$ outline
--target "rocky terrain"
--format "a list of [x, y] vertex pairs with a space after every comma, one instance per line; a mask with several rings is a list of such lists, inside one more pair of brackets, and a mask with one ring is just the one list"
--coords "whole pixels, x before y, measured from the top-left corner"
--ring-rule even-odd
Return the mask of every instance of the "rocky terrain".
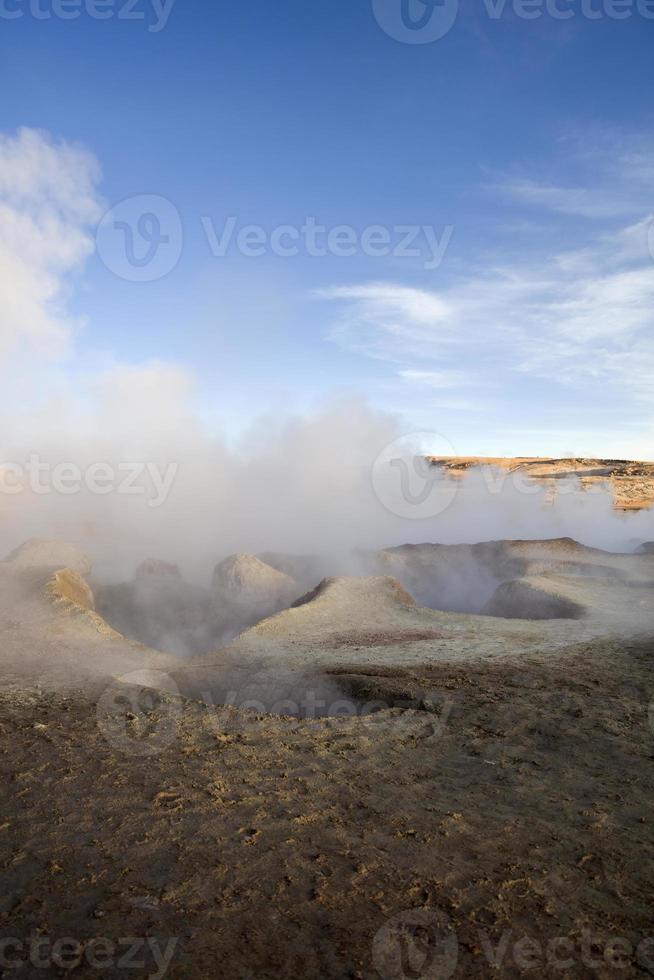
[[[0, 564], [0, 629], [4, 684], [0, 696], [0, 763], [6, 792], [0, 817], [1, 935], [16, 940], [0, 966], [3, 976], [122, 976], [129, 953], [134, 976], [262, 978], [542, 977], [640, 977], [653, 972], [651, 783], [654, 754], [654, 555], [645, 541], [635, 554], [612, 554], [560, 539], [451, 546], [424, 544], [367, 553], [363, 575], [331, 575], [305, 587], [314, 562], [292, 556], [230, 556], [204, 588], [187, 585], [176, 567], [148, 559], [122, 588], [111, 625], [101, 616], [88, 561], [68, 544], [33, 541]], [[132, 634], [144, 626], [164, 636], [175, 618], [190, 616], [187, 634], [238, 609], [240, 632], [223, 645], [178, 657], [150, 648]], [[35, 966], [32, 937], [42, 942]], [[65, 955], [55, 943], [71, 936]], [[117, 631], [116, 609], [128, 633]]]
[[577, 479], [582, 490], [591, 491], [595, 488], [608, 485], [613, 495], [616, 510], [639, 510], [651, 507], [654, 502], [654, 462], [582, 458], [565, 458], [517, 457], [513, 458], [491, 457], [428, 457], [429, 463], [443, 468], [452, 478], [461, 478], [474, 468], [489, 467], [505, 471], [547, 486], [552, 493], [556, 492], [557, 482], [566, 479]]

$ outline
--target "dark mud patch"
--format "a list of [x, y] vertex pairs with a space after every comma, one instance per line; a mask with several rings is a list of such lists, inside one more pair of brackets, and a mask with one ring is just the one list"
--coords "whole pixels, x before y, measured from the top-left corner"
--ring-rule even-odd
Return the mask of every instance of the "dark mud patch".
[[430, 630], [406, 629], [408, 630], [385, 631], [363, 630], [353, 630], [332, 634], [324, 646], [329, 649], [346, 647], [359, 648], [367, 648], [392, 646], [444, 639], [445, 635], [442, 631]]

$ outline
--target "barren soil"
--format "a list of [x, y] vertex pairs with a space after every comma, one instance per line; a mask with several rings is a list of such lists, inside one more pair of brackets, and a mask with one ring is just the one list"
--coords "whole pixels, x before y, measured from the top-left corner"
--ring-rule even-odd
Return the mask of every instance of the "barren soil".
[[570, 458], [555, 459], [535, 457], [495, 458], [487, 457], [428, 457], [432, 463], [443, 467], [452, 477], [461, 478], [471, 467], [486, 466], [498, 467], [513, 472], [520, 469], [527, 478], [546, 485], [554, 493], [557, 479], [576, 477], [582, 489], [588, 489], [608, 483], [613, 494], [616, 510], [638, 510], [649, 508], [654, 502], [654, 462], [581, 458], [576, 459]]
[[[38, 563], [57, 559], [56, 547], [32, 545], [19, 561], [0, 562], [0, 633], [4, 678], [0, 699], [0, 769], [4, 796], [0, 818], [0, 938], [74, 938], [83, 944], [77, 964], [36, 966], [22, 946], [17, 966], [0, 967], [2, 977], [125, 977], [117, 956], [101, 971], [87, 957], [105, 939], [124, 955], [131, 936], [150, 942], [126, 975], [179, 978], [416, 980], [421, 977], [640, 977], [654, 973], [652, 786], [654, 755], [654, 554], [614, 555], [561, 540], [490, 543], [472, 552], [494, 568], [490, 588], [503, 616], [448, 612], [422, 607], [389, 570], [410, 584], [422, 577], [438, 582], [448, 566], [474, 570], [469, 550], [422, 544], [378, 553], [383, 575], [326, 579], [293, 606], [249, 628], [226, 647], [183, 662], [117, 635], [94, 611], [81, 560], [68, 570]], [[350, 710], [346, 717], [293, 717], [282, 707], [267, 711], [268, 700], [306, 692], [310, 686]], [[214, 696], [233, 687], [233, 707], [215, 706]], [[167, 971], [157, 964], [153, 949], [170, 952]], [[248, 699], [262, 697], [267, 705], [248, 709]]]
[[[167, 976], [178, 978], [376, 977], [372, 938], [395, 913], [416, 908], [445, 912], [459, 943], [456, 977], [522, 976], [512, 957], [513, 940], [567, 937], [575, 947], [573, 977], [614, 977], [615, 967], [583, 965], [584, 929], [592, 930], [598, 963], [610, 937], [623, 936], [635, 947], [652, 932], [651, 896], [654, 885], [651, 814], [654, 747], [646, 709], [654, 689], [652, 641], [584, 645], [546, 661], [530, 658], [493, 664], [439, 665], [419, 670], [396, 669], [361, 675], [356, 665], [338, 670], [343, 686], [361, 696], [383, 694], [404, 702], [416, 686], [433, 691], [431, 710], [391, 710], [362, 719], [306, 721], [248, 715], [185, 702], [174, 741], [159, 755], [126, 756], [112, 749], [97, 728], [95, 706], [82, 696], [47, 694], [1, 696], [2, 781], [7, 791], [2, 823], [2, 934], [92, 937], [152, 936], [179, 939]], [[484, 950], [500, 943], [510, 929], [510, 945], [498, 972], [491, 971]], [[632, 957], [619, 976], [646, 975]], [[561, 976], [561, 971], [543, 965], [534, 976]], [[98, 971], [82, 964], [74, 976], [98, 976]], [[29, 966], [11, 976], [44, 975]], [[153, 962], [137, 976], [156, 972]]]

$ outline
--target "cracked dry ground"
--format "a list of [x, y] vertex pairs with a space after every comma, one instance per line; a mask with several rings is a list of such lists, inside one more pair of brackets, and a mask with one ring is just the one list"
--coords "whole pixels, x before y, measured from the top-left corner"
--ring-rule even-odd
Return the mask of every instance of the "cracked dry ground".
[[[652, 639], [620, 644], [605, 641], [582, 645], [548, 658], [487, 664], [441, 665], [410, 671], [388, 668], [378, 675], [341, 671], [345, 685], [393, 699], [408, 696], [417, 685], [435, 693], [436, 712], [395, 710], [363, 719], [304, 721], [209, 710], [196, 702], [184, 703], [177, 738], [160, 755], [129, 757], [113, 749], [97, 728], [95, 705], [75, 696], [3, 693], [0, 705], [2, 783], [6, 796], [2, 829], [2, 936], [28, 936], [33, 929], [52, 936], [179, 938], [168, 977], [290, 978], [375, 977], [372, 939], [392, 914], [417, 907], [445, 912], [459, 941], [456, 977], [522, 976], [509, 947], [497, 970], [490, 969], [483, 943], [527, 936], [542, 942], [561, 935], [575, 942], [590, 928], [599, 950], [593, 968], [577, 960], [566, 976], [645, 976], [648, 969], [631, 958], [621, 970], [601, 964], [601, 950], [610, 937], [622, 936], [635, 945], [654, 932], [650, 906], [654, 879], [651, 812], [654, 735], [648, 723], [648, 704], [654, 692]], [[72, 976], [125, 976], [125, 971], [100, 971], [82, 963]], [[44, 976], [28, 965], [5, 976]], [[561, 971], [543, 965], [529, 975], [562, 976]]]

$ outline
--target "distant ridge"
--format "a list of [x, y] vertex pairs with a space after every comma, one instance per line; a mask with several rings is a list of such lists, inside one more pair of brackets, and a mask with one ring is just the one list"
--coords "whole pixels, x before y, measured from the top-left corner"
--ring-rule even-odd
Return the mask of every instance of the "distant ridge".
[[577, 477], [583, 491], [599, 484], [610, 484], [616, 510], [631, 511], [647, 509], [654, 504], [654, 462], [577, 457], [563, 458], [535, 457], [498, 457], [464, 456], [452, 457], [426, 456], [431, 465], [443, 467], [453, 478], [462, 478], [471, 468], [487, 466], [504, 469], [510, 472], [523, 470], [529, 479], [548, 485], [550, 489], [555, 489], [555, 481], [567, 477]]

